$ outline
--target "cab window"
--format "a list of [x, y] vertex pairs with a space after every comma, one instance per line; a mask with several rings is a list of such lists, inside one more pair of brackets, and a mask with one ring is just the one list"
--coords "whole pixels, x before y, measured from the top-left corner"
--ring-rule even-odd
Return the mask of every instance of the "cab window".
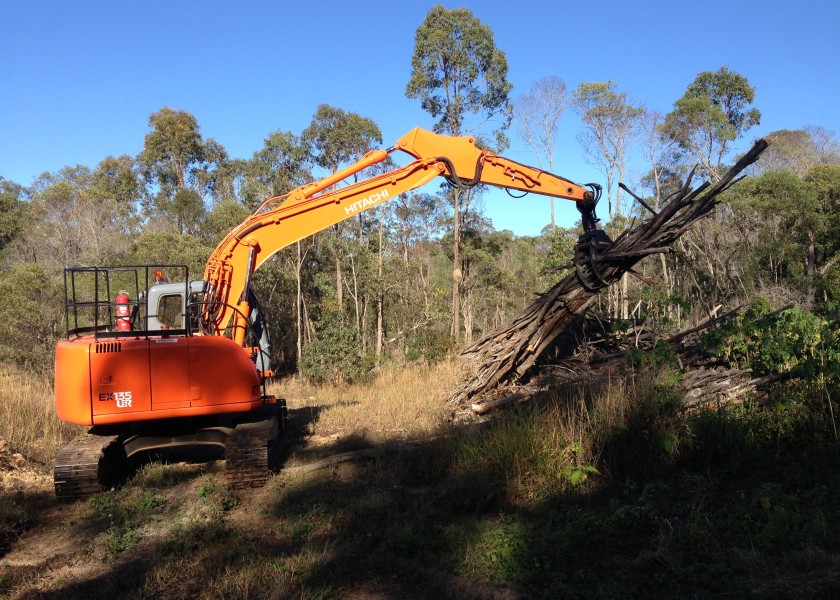
[[182, 296], [179, 294], [162, 295], [159, 301], [157, 315], [158, 321], [164, 326], [173, 329], [181, 329], [185, 326], [183, 325], [182, 304]]

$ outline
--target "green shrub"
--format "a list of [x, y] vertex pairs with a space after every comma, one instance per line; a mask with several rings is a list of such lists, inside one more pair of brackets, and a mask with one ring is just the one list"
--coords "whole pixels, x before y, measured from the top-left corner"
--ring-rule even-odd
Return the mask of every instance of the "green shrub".
[[0, 296], [3, 300], [0, 310], [0, 359], [43, 372], [51, 371], [56, 341], [63, 336], [65, 327], [63, 302], [64, 294], [60, 272], [33, 263], [15, 266], [9, 271], [0, 275]]
[[790, 372], [807, 380], [824, 377], [835, 384], [840, 378], [840, 336], [836, 322], [796, 306], [773, 315], [767, 301], [760, 297], [754, 299], [748, 309], [704, 336], [704, 342], [719, 356], [733, 364], [750, 367], [756, 375]]
[[361, 352], [361, 343], [357, 329], [347, 321], [343, 313], [336, 311], [324, 311], [316, 325], [317, 337], [303, 349], [300, 361], [300, 371], [306, 377], [316, 382], [356, 382], [365, 380], [375, 365], [375, 355]]
[[432, 327], [424, 327], [418, 329], [415, 334], [408, 339], [406, 346], [406, 359], [413, 362], [421, 360], [429, 364], [435, 364], [445, 359], [454, 346], [454, 338], [447, 333], [438, 330]]

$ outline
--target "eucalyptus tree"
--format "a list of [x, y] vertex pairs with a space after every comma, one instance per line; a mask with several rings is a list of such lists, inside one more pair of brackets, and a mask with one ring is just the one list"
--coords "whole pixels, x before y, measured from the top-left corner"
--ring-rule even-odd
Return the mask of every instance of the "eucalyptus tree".
[[0, 253], [23, 230], [28, 219], [30, 206], [26, 199], [26, 191], [24, 187], [0, 176]]
[[820, 127], [806, 127], [801, 129], [791, 130], [784, 129], [772, 132], [764, 137], [771, 144], [751, 170], [755, 174], [762, 174], [772, 170], [787, 169], [800, 176], [804, 176], [812, 166], [823, 164], [840, 164], [840, 145], [832, 132]]
[[[313, 247], [310, 260], [327, 250], [331, 251], [334, 268], [334, 287], [326, 285], [326, 277], [317, 277], [317, 286], [322, 292], [321, 301], [316, 305], [319, 310], [310, 313], [317, 322], [316, 330], [320, 335], [320, 343], [331, 343], [326, 338], [334, 338], [332, 342], [339, 343], [339, 337], [344, 340], [351, 339], [358, 344], [357, 354], [360, 358], [370, 341], [366, 333], [371, 297], [377, 294], [372, 251], [367, 240], [370, 230], [371, 215], [364, 214], [349, 222], [334, 224], [326, 238], [328, 243], [321, 248]], [[370, 118], [322, 103], [317, 109], [310, 124], [301, 134], [301, 142], [307, 146], [313, 164], [327, 173], [332, 173], [361, 159], [363, 155], [382, 144], [382, 135], [379, 126]], [[369, 175], [370, 170], [352, 176], [353, 182]], [[353, 311], [345, 314], [345, 298], [349, 298]], [[305, 346], [301, 347], [301, 356], [308, 356]], [[345, 185], [351, 181], [344, 181], [336, 185]], [[347, 332], [341, 333], [342, 328], [347, 328]]]
[[115, 159], [109, 157], [94, 171], [85, 166], [65, 167], [54, 173], [44, 173], [32, 184], [30, 208], [32, 217], [13, 245], [17, 262], [40, 262], [56, 268], [76, 264], [102, 264], [118, 262], [124, 259], [131, 250], [132, 234], [136, 232], [136, 221], [133, 208], [139, 199], [131, 192], [110, 188], [106, 172]]
[[[640, 151], [644, 160], [646, 172], [641, 179], [641, 187], [650, 194], [650, 205], [658, 212], [666, 199], [680, 190], [687, 172], [680, 149], [675, 141], [663, 133], [664, 114], [654, 110], [644, 108], [639, 123], [639, 139]], [[670, 298], [674, 296], [674, 274], [668, 263], [674, 263], [673, 258], [665, 254], [658, 254], [658, 260], [664, 286], [664, 295], [651, 294], [647, 306], [653, 308], [652, 298], [661, 297]], [[672, 320], [676, 317], [677, 306], [666, 301], [663, 307], [665, 316]]]
[[836, 235], [840, 227], [840, 161], [832, 164], [821, 164], [813, 166], [804, 176], [804, 181], [811, 185], [816, 195], [817, 205], [820, 216], [818, 224], [818, 234], [815, 241], [814, 249], [813, 270], [824, 301], [831, 299], [840, 301], [840, 238]]
[[[302, 140], [309, 145], [310, 152], [316, 164], [330, 173], [338, 171], [342, 167], [357, 161], [367, 152], [382, 144], [382, 136], [380, 128], [372, 119], [325, 104], [318, 107], [310, 125], [302, 133]], [[333, 226], [336, 275], [336, 288], [339, 310], [343, 309], [342, 243], [341, 233], [344, 228], [341, 223]], [[360, 214], [358, 218], [360, 237], [366, 215]], [[354, 180], [359, 177], [355, 174]]]
[[746, 231], [742, 238], [745, 252], [743, 256], [744, 270], [754, 278], [758, 292], [778, 296], [777, 303], [793, 298], [798, 303], [809, 304], [812, 298], [815, 269], [815, 243], [822, 225], [817, 194], [813, 186], [788, 170], [776, 170], [745, 180], [733, 188], [731, 202], [739, 222], [744, 223]]
[[380, 285], [385, 300], [383, 320], [388, 325], [383, 342], [405, 347], [413, 344], [420, 337], [431, 336], [449, 345], [450, 308], [444, 290], [449, 279], [448, 268], [442, 284], [438, 276], [437, 262], [441, 257], [441, 237], [449, 217], [445, 206], [437, 195], [420, 192], [409, 192], [398, 196], [378, 208], [385, 214], [379, 242], [381, 265]]
[[702, 172], [716, 182], [721, 176], [721, 168], [733, 143], [752, 127], [760, 123], [761, 113], [757, 108], [751, 107], [755, 96], [755, 90], [744, 76], [724, 66], [715, 72], [707, 71], [699, 73], [681, 98], [675, 102], [674, 109], [666, 117], [663, 130], [699, 163]]
[[[308, 144], [314, 162], [329, 173], [336, 172], [342, 167], [358, 160], [367, 152], [383, 142], [380, 128], [372, 119], [322, 103], [317, 109], [310, 124], [302, 133], [302, 140]], [[334, 229], [335, 284], [339, 311], [343, 309], [343, 302], [342, 250], [340, 236], [340, 228], [337, 224]]]
[[213, 139], [209, 138], [203, 142], [202, 161], [192, 169], [192, 178], [195, 190], [202, 199], [208, 199], [212, 206], [224, 199], [233, 197], [233, 179], [237, 173], [227, 167], [231, 160], [225, 148]]
[[[566, 81], [557, 76], [551, 76], [537, 80], [532, 86], [529, 92], [518, 97], [514, 103], [513, 121], [520, 136], [531, 149], [539, 167], [554, 173], [555, 145], [560, 121], [569, 103]], [[554, 198], [550, 199], [550, 213], [552, 233], [556, 232]]]
[[50, 357], [61, 328], [63, 311], [62, 268], [68, 265], [118, 263], [129, 259], [136, 225], [134, 218], [138, 189], [130, 180], [131, 161], [108, 157], [93, 171], [85, 166], [66, 167], [54, 173], [42, 173], [28, 190], [0, 178], [0, 247], [3, 251], [4, 264], [0, 278], [0, 297], [4, 298], [0, 330], [0, 359], [8, 358], [41, 369], [48, 369]]
[[283, 195], [311, 180], [312, 158], [308, 144], [299, 136], [289, 131], [276, 130], [267, 136], [261, 149], [255, 152], [245, 166], [245, 182], [242, 193], [245, 204], [251, 209], [255, 209], [268, 197]]
[[[700, 72], [665, 117], [660, 127], [662, 134], [675, 142], [687, 169], [696, 164], [700, 176], [716, 181], [721, 177], [733, 149], [733, 144], [752, 127], [760, 122], [760, 112], [751, 106], [756, 93], [746, 78], [724, 66], [717, 71]], [[749, 275], [735, 259], [743, 248], [742, 239], [751, 235], [731, 214], [731, 207], [722, 203], [703, 227], [694, 228], [677, 243], [682, 258], [680, 272], [675, 274], [685, 281], [689, 296], [694, 300], [694, 309], [703, 306], [710, 308], [738, 294], [744, 294], [749, 285]]]
[[583, 122], [585, 127], [579, 138], [586, 154], [604, 174], [608, 199], [615, 201], [615, 216], [622, 216], [621, 197], [619, 184], [623, 182], [627, 166], [628, 150], [640, 125], [640, 121], [644, 113], [643, 109], [634, 105], [628, 98], [626, 92], [620, 92], [614, 80], [604, 82], [583, 82], [573, 91], [573, 106]]
[[[614, 202], [615, 210], [613, 216], [617, 221], [622, 218], [621, 191], [619, 185], [623, 182], [627, 166], [627, 158], [628, 150], [639, 127], [640, 120], [644, 113], [643, 109], [632, 104], [625, 92], [619, 91], [616, 83], [612, 81], [604, 82], [583, 82], [573, 91], [573, 106], [585, 125], [584, 131], [578, 137], [588, 157], [604, 173], [607, 199]], [[616, 315], [627, 319], [629, 306], [628, 293], [628, 278], [626, 274], [621, 279], [620, 292], [611, 288], [608, 293]]]
[[169, 107], [164, 107], [158, 111], [150, 115], [148, 123], [152, 130], [145, 136], [143, 149], [138, 159], [145, 176], [158, 185], [165, 194], [187, 188], [191, 169], [204, 160], [204, 145], [196, 117], [182, 110], [177, 111]]
[[144, 146], [138, 158], [141, 172], [149, 185], [155, 189], [153, 204], [158, 213], [174, 220], [179, 233], [197, 232], [206, 210], [205, 195], [212, 193], [214, 182], [214, 171], [228, 159], [224, 148], [212, 139], [204, 140], [200, 132], [196, 117], [185, 111], [164, 107], [149, 117], [150, 132], [144, 137]]
[[[498, 150], [504, 148], [507, 142], [504, 132], [511, 120], [511, 105], [508, 97], [512, 86], [507, 80], [508, 65], [505, 53], [496, 47], [493, 32], [467, 9], [447, 9], [440, 4], [432, 7], [416, 31], [411, 75], [406, 87], [406, 97], [420, 100], [422, 108], [436, 120], [433, 128], [435, 132], [454, 136], [469, 135], [482, 136], [482, 128], [494, 120], [494, 127], [490, 133]], [[462, 275], [460, 264], [460, 190], [454, 187], [450, 192], [454, 208], [453, 234], [452, 334], [458, 342], [460, 336], [460, 286]], [[484, 141], [488, 146], [494, 142]]]
[[329, 172], [337, 171], [343, 165], [356, 161], [364, 154], [382, 142], [382, 136], [380, 128], [372, 119], [325, 104], [320, 104], [317, 109], [310, 125], [302, 132], [302, 139], [309, 144], [315, 162]]

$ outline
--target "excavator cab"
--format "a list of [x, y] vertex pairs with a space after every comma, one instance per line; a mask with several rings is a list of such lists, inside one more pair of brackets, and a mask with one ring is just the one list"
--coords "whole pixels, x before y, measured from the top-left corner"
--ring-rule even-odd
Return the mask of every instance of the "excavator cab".
[[[204, 286], [202, 281], [189, 282], [187, 266], [183, 265], [126, 265], [98, 267], [69, 267], [65, 269], [65, 320], [68, 339], [92, 334], [96, 339], [142, 336], [166, 331], [168, 335], [190, 335], [196, 331], [195, 319], [185, 319], [187, 300], [202, 295]], [[165, 283], [166, 276], [174, 276], [183, 283]]]
[[[182, 283], [157, 283], [151, 286], [145, 296], [147, 306], [152, 308], [148, 314], [146, 325], [148, 330], [178, 329], [184, 329], [192, 333], [198, 331], [198, 312], [204, 293], [204, 282], [200, 280], [192, 280], [187, 287]], [[141, 292], [141, 298], [145, 295]]]

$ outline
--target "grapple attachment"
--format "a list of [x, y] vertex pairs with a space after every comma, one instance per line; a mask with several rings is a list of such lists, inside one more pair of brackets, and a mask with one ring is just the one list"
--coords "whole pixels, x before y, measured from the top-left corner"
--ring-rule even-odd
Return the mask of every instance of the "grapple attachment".
[[591, 292], [597, 292], [608, 285], [604, 278], [599, 261], [599, 255], [613, 242], [605, 232], [597, 227], [599, 220], [595, 212], [596, 205], [600, 199], [602, 190], [601, 186], [595, 183], [584, 184], [592, 190], [587, 193], [585, 200], [577, 203], [577, 208], [581, 215], [581, 221], [585, 232], [579, 238], [574, 250], [574, 262], [577, 276], [584, 288]]
[[611, 245], [612, 241], [602, 229], [595, 229], [586, 232], [580, 236], [574, 250], [574, 262], [577, 276], [584, 288], [591, 292], [596, 292], [608, 286], [608, 282], [604, 278], [599, 259], [600, 253]]

